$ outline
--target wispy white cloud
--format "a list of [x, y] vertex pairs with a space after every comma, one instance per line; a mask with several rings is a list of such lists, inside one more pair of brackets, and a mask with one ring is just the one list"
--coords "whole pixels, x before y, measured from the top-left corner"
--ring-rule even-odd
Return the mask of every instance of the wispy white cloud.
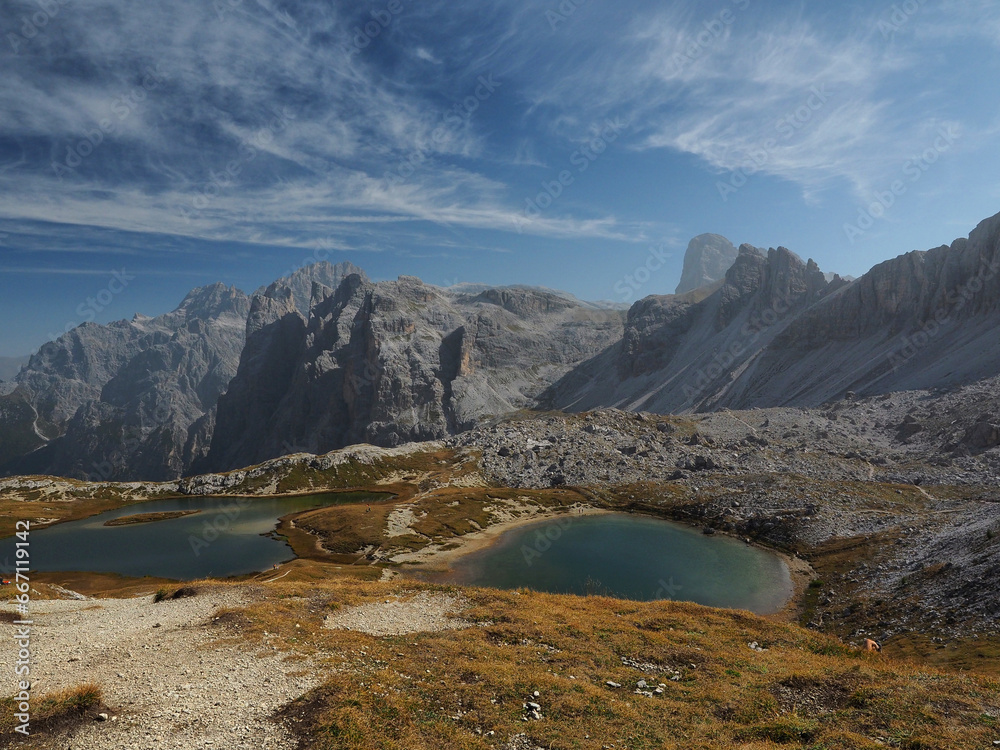
[[[108, 277], [115, 269], [81, 269], [59, 268], [40, 266], [0, 266], [0, 274], [23, 274], [35, 276], [95, 276]], [[145, 276], [174, 277], [203, 277], [203, 272], [195, 271], [150, 269], [146, 268], [141, 272]]]
[[[652, 226], [576, 196], [531, 222], [518, 221], [525, 187], [537, 185], [537, 168], [557, 163], [607, 117], [621, 117], [631, 124], [616, 149], [691, 153], [718, 174], [746, 167], [793, 181], [810, 197], [840, 183], [863, 195], [892, 173], [944, 125], [967, 125], [946, 106], [947, 94], [928, 89], [909, 96], [907, 78], [925, 62], [919, 42], [970, 33], [991, 39], [1000, 25], [997, 11], [986, 0], [922, 7], [892, 41], [877, 30], [881, 10], [842, 11], [831, 24], [816, 11], [779, 15], [760, 4], [736, 2], [714, 6], [636, 0], [629, 14], [596, 3], [581, 4], [557, 30], [546, 19], [545, 8], [524, 0], [460, 6], [435, 0], [411, 5], [359, 41], [372, 10], [345, 2], [260, 0], [235, 5], [184, 0], [155, 5], [99, 0], [84, 8], [67, 4], [41, 35], [6, 60], [0, 93], [0, 217], [193, 238], [304, 247], [318, 236], [335, 238], [345, 247], [378, 248], [405, 225], [426, 223], [552, 238], [644, 241]], [[492, 114], [462, 110], [484, 73], [503, 82], [497, 100], [478, 103]], [[969, 129], [963, 147], [982, 148], [994, 140], [982, 127]], [[37, 7], [24, 0], [9, 0], [15, 11]], [[150, 70], [156, 71], [156, 86], [142, 86]], [[720, 25], [720, 7], [733, 11]], [[102, 119], [115, 127], [101, 134]]]
[[889, 29], [889, 33], [924, 41], [942, 39], [953, 42], [966, 42], [979, 39], [1000, 46], [1000, 6], [991, 0], [942, 0], [937, 3], [922, 3], [915, 12], [907, 13], [899, 5], [889, 9], [881, 20]]
[[[182, 0], [168, 5], [138, 6], [119, 0], [104, 0], [88, 11], [66, 7], [43, 42], [27, 46], [0, 83], [0, 216], [189, 237], [283, 244], [305, 242], [313, 232], [336, 232], [342, 223], [442, 222], [463, 227], [511, 231], [513, 212], [504, 186], [454, 159], [495, 161], [485, 142], [486, 125], [459, 107], [477, 89], [479, 69], [452, 70], [449, 86], [422, 84], [416, 71], [387, 67], [374, 50], [406, 27], [394, 19], [360, 50], [354, 33], [372, 17], [346, 5], [306, 2], [293, 8], [273, 1], [233, 6]], [[611, 218], [590, 221], [549, 219], [527, 230], [548, 236], [618, 236]], [[444, 58], [428, 44], [411, 47], [415, 59], [443, 68]], [[456, 45], [482, 62], [485, 49], [471, 42], [475, 34], [458, 35]], [[385, 176], [415, 163], [401, 185], [387, 185]], [[438, 12], [424, 6], [410, 9], [413, 24]], [[157, 72], [153, 86], [142, 85], [150, 70]]]
[[441, 64], [441, 60], [434, 55], [430, 50], [425, 47], [418, 47], [413, 54], [419, 59], [436, 65]]
[[633, 149], [667, 149], [695, 155], [719, 173], [742, 169], [777, 176], [799, 184], [808, 198], [833, 185], [847, 184], [856, 194], [865, 195], [891, 177], [911, 155], [924, 150], [943, 126], [964, 126], [948, 87], [918, 86], [913, 76], [928, 74], [931, 50], [917, 40], [936, 36], [954, 41], [969, 33], [993, 39], [1000, 10], [994, 3], [975, 2], [958, 17], [943, 22], [944, 13], [926, 5], [904, 24], [908, 34], [890, 43], [878, 29], [882, 15], [891, 14], [893, 9], [848, 9], [821, 20], [803, 11], [798, 17], [785, 18], [758, 4], [725, 4], [705, 10], [701, 6], [674, 4], [638, 16], [629, 31], [582, 60], [572, 58], [546, 76], [533, 79], [528, 87], [534, 111], [558, 113], [548, 119], [553, 130], [567, 137], [586, 137], [585, 126], [601, 113], [629, 119]]
[[720, 171], [740, 170], [759, 171], [793, 180], [810, 191], [842, 178], [861, 191], [894, 149], [886, 148], [899, 137], [899, 129], [891, 118], [891, 102], [878, 95], [879, 78], [899, 63], [873, 52], [869, 43], [855, 38], [830, 42], [801, 21], [790, 27], [774, 28], [704, 51], [704, 57], [685, 66], [676, 57], [695, 43], [690, 35], [671, 33], [660, 37], [661, 43], [648, 57], [645, 75], [663, 80], [661, 97], [669, 96], [676, 115], [652, 126], [640, 147], [672, 148], [698, 156]]

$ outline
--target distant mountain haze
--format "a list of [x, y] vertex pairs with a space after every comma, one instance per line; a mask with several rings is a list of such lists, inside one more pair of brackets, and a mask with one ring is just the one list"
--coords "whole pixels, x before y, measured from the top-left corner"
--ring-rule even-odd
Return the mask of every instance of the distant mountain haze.
[[[352, 263], [344, 261], [334, 264], [323, 262], [308, 265], [279, 280], [290, 289], [295, 308], [301, 315], [308, 316], [310, 308], [313, 284], [318, 283], [335, 290], [348, 275], [355, 274], [366, 280], [367, 276], [363, 270]], [[256, 290], [255, 295], [263, 295], [267, 288], [262, 286]]]

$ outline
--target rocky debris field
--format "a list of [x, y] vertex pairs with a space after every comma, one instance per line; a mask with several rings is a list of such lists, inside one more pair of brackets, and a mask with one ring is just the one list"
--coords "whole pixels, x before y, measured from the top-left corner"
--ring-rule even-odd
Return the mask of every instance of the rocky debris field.
[[[198, 475], [168, 482], [102, 482], [86, 483], [76, 480], [44, 476], [17, 477], [0, 479], [0, 495], [24, 500], [35, 499], [51, 502], [73, 501], [106, 495], [115, 497], [124, 502], [138, 502], [159, 497], [229, 495], [264, 496], [283, 494], [279, 485], [283, 478], [296, 471], [324, 472], [342, 466], [367, 467], [389, 460], [405, 458], [411, 455], [440, 449], [444, 443], [432, 441], [421, 443], [410, 443], [394, 448], [384, 448], [362, 444], [319, 455], [298, 453], [271, 460], [255, 466], [223, 473]], [[317, 492], [328, 488], [318, 486]], [[309, 487], [297, 488], [308, 491]]]
[[[799, 553], [824, 572], [811, 612], [812, 625], [844, 635], [871, 634], [881, 639], [913, 629], [950, 639], [997, 633], [1000, 593], [995, 584], [1000, 568], [1000, 377], [950, 391], [918, 391], [866, 398], [849, 397], [814, 409], [778, 408], [672, 416], [607, 409], [579, 414], [524, 412], [491, 420], [446, 441], [409, 444], [389, 449], [360, 445], [322, 455], [295, 454], [236, 471], [162, 483], [91, 484], [41, 477], [0, 480], [0, 492], [8, 499], [68, 500], [114, 492], [124, 501], [174, 494], [273, 494], [287, 488], [322, 490], [341, 469], [370, 482], [410, 482], [418, 498], [441, 487], [491, 486], [524, 489], [576, 488], [591, 504], [650, 512]], [[404, 505], [392, 520], [404, 536], [413, 522]], [[838, 554], [844, 558], [832, 566], [824, 557]]]
[[574, 415], [555, 413], [523, 415], [491, 421], [449, 440], [447, 444], [482, 449], [482, 469], [489, 480], [505, 486], [542, 488], [563, 484], [595, 485], [683, 479], [699, 472], [723, 472], [736, 475], [764, 473], [793, 473], [816, 479], [873, 481], [921, 484], [992, 485], [1000, 480], [1000, 377], [942, 395], [919, 390], [863, 399], [848, 398], [819, 409], [777, 408], [719, 412], [702, 415], [666, 416], [609, 409]]

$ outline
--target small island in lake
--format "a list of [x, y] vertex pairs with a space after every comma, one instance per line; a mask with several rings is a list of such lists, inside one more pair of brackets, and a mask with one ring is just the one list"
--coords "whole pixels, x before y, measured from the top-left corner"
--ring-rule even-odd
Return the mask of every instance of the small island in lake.
[[180, 510], [176, 511], [152, 512], [119, 517], [106, 521], [103, 525], [111, 527], [137, 524], [168, 520], [200, 513], [202, 510]]

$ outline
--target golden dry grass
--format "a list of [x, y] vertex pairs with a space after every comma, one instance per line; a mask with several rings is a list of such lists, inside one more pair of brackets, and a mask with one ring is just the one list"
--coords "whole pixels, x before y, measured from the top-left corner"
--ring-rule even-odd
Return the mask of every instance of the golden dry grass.
[[[741, 613], [670, 602], [639, 603], [605, 598], [461, 589], [474, 605], [461, 616], [477, 624], [464, 630], [384, 637], [323, 629], [322, 616], [340, 607], [410, 595], [419, 590], [455, 590], [405, 582], [344, 582], [337, 584], [273, 583], [268, 600], [239, 612], [241, 640], [266, 631], [296, 652], [330, 656], [324, 685], [288, 707], [281, 717], [302, 736], [302, 747], [311, 750], [418, 750], [422, 748], [497, 748], [522, 731], [537, 745], [547, 748], [799, 748], [814, 750], [841, 748], [987, 748], [1000, 731], [1000, 686], [994, 679], [927, 669], [887, 655], [871, 657], [828, 637], [792, 625]], [[661, 697], [634, 694], [638, 680], [667, 685]], [[543, 719], [524, 721], [524, 704], [533, 699], [542, 705]], [[759, 653], [747, 645], [755, 640], [767, 650]]]
[[[70, 501], [26, 501], [3, 495], [0, 499], [0, 538], [11, 536], [15, 533], [17, 522], [22, 520], [49, 519], [56, 519], [60, 522], [76, 520], [99, 514], [105, 511], [121, 507], [122, 502], [117, 499], [85, 499]], [[33, 531], [44, 527], [32, 522]]]

